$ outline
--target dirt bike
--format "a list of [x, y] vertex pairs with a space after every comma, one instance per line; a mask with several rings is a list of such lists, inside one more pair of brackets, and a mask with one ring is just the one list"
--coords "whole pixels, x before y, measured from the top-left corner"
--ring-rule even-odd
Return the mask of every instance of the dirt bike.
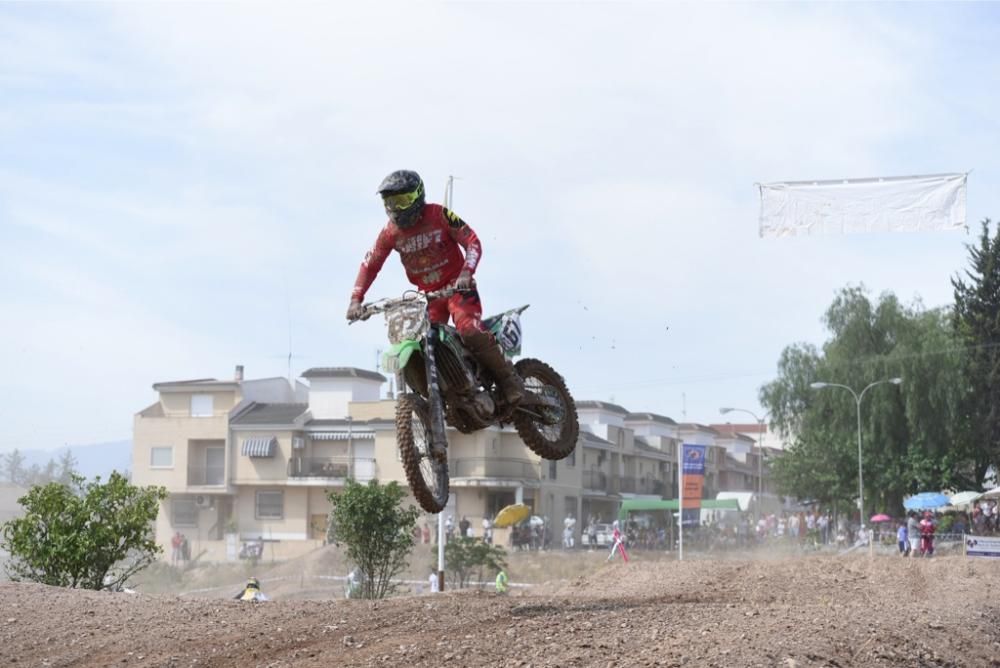
[[[411, 391], [398, 396], [396, 411], [396, 432], [405, 474], [412, 492], [420, 505], [427, 512], [438, 513], [445, 507], [449, 494], [446, 424], [467, 435], [493, 425], [513, 424], [524, 443], [535, 453], [548, 460], [558, 460], [570, 456], [576, 445], [579, 429], [575, 403], [561, 376], [545, 362], [529, 358], [519, 360], [513, 367], [525, 385], [524, 398], [515, 405], [509, 405], [494, 380], [466, 348], [454, 327], [429, 321], [428, 304], [436, 299], [449, 297], [456, 291], [450, 287], [434, 292], [407, 291], [399, 299], [385, 299], [365, 304], [360, 319], [365, 320], [377, 313], [385, 313], [391, 347], [383, 356], [383, 368], [396, 374]], [[528, 304], [484, 320], [483, 324], [495, 337], [505, 355], [511, 357], [519, 353], [521, 338], [520, 315]]]

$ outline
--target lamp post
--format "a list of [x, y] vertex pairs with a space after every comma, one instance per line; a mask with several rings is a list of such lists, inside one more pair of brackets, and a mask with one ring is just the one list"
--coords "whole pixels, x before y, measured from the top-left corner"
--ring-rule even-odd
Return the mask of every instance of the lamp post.
[[753, 417], [759, 426], [757, 445], [758, 445], [758, 487], [757, 502], [755, 510], [755, 521], [759, 521], [761, 514], [763, 499], [763, 471], [762, 467], [763, 457], [763, 451], [762, 440], [765, 428], [765, 423], [769, 413], [765, 412], [763, 417], [759, 417], [753, 412], [746, 409], [727, 407], [721, 407], [720, 414], [726, 414], [732, 412], [740, 412], [748, 414]]
[[860, 523], [864, 525], [863, 475], [862, 470], [862, 442], [861, 419], [861, 402], [866, 392], [873, 387], [881, 384], [890, 383], [897, 385], [902, 384], [902, 378], [896, 377], [872, 382], [858, 393], [847, 385], [818, 381], [810, 384], [811, 389], [820, 389], [828, 387], [838, 387], [848, 390], [855, 399], [857, 411], [858, 468], [859, 506]]

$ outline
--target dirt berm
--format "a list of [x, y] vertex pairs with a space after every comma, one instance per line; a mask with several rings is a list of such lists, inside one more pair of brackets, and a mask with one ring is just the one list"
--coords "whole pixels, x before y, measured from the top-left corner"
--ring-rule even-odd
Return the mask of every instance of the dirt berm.
[[765, 561], [645, 560], [610, 564], [573, 580], [549, 583], [502, 596], [479, 591], [400, 597], [374, 604], [361, 601], [288, 599], [253, 605], [232, 600], [68, 590], [18, 583], [0, 583], [0, 666], [228, 666], [272, 668], [295, 666], [721, 666], [1000, 666], [1000, 562], [968, 561], [958, 555], [924, 560], [850, 555], [791, 558]]

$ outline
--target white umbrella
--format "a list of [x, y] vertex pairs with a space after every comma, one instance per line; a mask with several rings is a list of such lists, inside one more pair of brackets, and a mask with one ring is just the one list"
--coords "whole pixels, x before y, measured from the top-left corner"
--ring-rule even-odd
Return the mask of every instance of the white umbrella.
[[979, 499], [1000, 499], [1000, 487], [996, 487], [991, 490], [987, 491], [980, 495]]
[[971, 491], [963, 491], [951, 496], [950, 499], [952, 506], [962, 506], [969, 505], [981, 496], [981, 492]]

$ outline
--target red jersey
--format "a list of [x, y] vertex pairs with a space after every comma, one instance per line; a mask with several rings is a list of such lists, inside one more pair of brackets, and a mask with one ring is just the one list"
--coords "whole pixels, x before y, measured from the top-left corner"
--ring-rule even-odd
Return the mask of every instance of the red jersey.
[[473, 274], [481, 257], [481, 245], [475, 232], [455, 213], [438, 204], [426, 204], [418, 221], [411, 227], [402, 230], [390, 221], [379, 234], [373, 247], [366, 256], [360, 267], [352, 293], [352, 298], [361, 301], [391, 252], [395, 250], [399, 253], [408, 279], [422, 291], [435, 291], [455, 281], [464, 268]]

